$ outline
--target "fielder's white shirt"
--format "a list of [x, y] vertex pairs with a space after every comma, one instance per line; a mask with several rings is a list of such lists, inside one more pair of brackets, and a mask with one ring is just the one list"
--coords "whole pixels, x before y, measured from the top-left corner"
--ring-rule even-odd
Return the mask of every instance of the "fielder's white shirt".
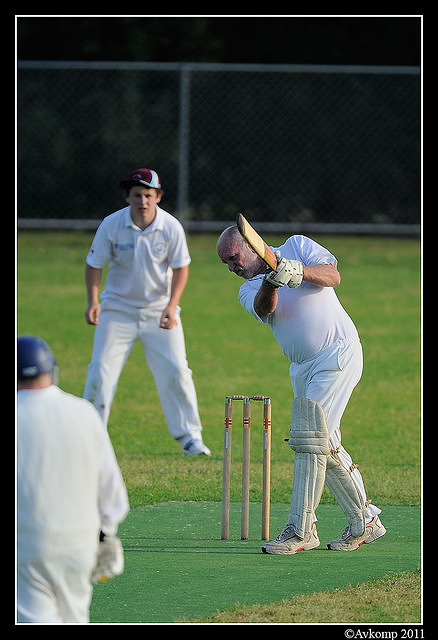
[[[290, 362], [300, 363], [313, 357], [321, 351], [339, 340], [358, 339], [357, 329], [341, 304], [333, 287], [322, 287], [303, 281], [298, 288], [289, 288], [287, 285], [278, 289], [278, 304], [274, 313], [265, 317], [259, 317], [254, 310], [254, 299], [263, 281], [263, 274], [245, 282], [240, 288], [238, 298], [242, 306], [259, 321], [269, 325], [277, 342]], [[291, 236], [282, 246], [272, 249], [280, 252], [281, 257], [300, 261], [305, 267], [320, 264], [333, 264], [336, 268], [337, 260], [328, 250], [309, 238], [299, 235]]]
[[96, 268], [108, 267], [104, 290], [101, 295], [102, 307], [127, 306], [141, 308], [164, 309], [168, 302], [173, 269], [182, 268], [191, 262], [184, 230], [180, 222], [173, 215], [156, 206], [156, 216], [153, 222], [143, 231], [133, 223], [130, 213], [130, 205], [105, 217], [96, 232], [86, 260], [89, 266]]
[[129, 509], [127, 491], [107, 432], [94, 406], [86, 400], [64, 392], [58, 386], [52, 385], [43, 389], [17, 391], [17, 550], [19, 562], [23, 563], [43, 558], [96, 552], [100, 529], [111, 535], [117, 532], [118, 524], [125, 519]]

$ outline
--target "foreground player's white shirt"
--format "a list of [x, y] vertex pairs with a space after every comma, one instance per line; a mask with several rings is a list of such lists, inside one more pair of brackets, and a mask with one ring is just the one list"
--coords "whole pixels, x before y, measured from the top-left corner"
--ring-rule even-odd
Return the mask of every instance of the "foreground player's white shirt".
[[[254, 310], [254, 299], [262, 283], [263, 274], [243, 283], [239, 291], [239, 303], [260, 322], [269, 324], [276, 340], [290, 362], [300, 363], [314, 356], [322, 350], [340, 340], [357, 339], [358, 335], [355, 325], [341, 304], [333, 288], [317, 286], [304, 281], [296, 288], [282, 287], [278, 289], [278, 304], [274, 313], [261, 319]], [[337, 267], [337, 259], [326, 249], [306, 236], [295, 235], [291, 237], [281, 246], [272, 250], [281, 252], [281, 257], [300, 261], [305, 267], [320, 264], [332, 264]]]
[[96, 552], [98, 543], [99, 530], [111, 535], [117, 532], [118, 525], [127, 515], [129, 508], [126, 488], [107, 432], [95, 408], [86, 400], [66, 393], [56, 386], [52, 385], [44, 389], [19, 391], [17, 395], [17, 509], [18, 559], [20, 563], [30, 562], [36, 559], [62, 557], [69, 555]]
[[156, 206], [156, 219], [143, 231], [136, 226], [132, 220], [129, 206], [105, 217], [96, 232], [86, 261], [89, 266], [99, 269], [109, 266], [104, 289], [100, 297], [103, 307], [113, 308], [119, 305], [139, 308], [164, 309], [169, 299], [172, 274], [172, 269], [182, 268], [191, 262], [184, 230], [180, 222], [173, 215]]

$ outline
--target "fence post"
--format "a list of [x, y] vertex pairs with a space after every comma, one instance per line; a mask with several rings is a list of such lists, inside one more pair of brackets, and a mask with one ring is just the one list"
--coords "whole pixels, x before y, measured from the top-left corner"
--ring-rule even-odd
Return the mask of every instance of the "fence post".
[[188, 216], [188, 190], [189, 168], [189, 146], [190, 124], [190, 90], [191, 72], [188, 64], [182, 64], [180, 69], [179, 112], [179, 151], [178, 155], [179, 159], [178, 174], [178, 203], [177, 207], [179, 220], [185, 228]]

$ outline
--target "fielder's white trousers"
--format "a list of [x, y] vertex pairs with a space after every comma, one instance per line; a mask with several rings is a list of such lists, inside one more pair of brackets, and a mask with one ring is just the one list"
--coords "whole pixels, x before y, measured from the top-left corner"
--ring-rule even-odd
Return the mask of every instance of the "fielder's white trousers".
[[[320, 404], [324, 410], [330, 437], [330, 449], [338, 449], [337, 456], [345, 468], [349, 469], [353, 463], [352, 458], [341, 444], [341, 434], [340, 427], [341, 419], [354, 389], [361, 377], [363, 369], [363, 355], [361, 342], [357, 340], [341, 340], [322, 351], [316, 357], [299, 364], [292, 363], [290, 367], [290, 375], [295, 397], [306, 397]], [[361, 494], [364, 504], [368, 503], [362, 477], [358, 468], [354, 469], [354, 481]], [[363, 511], [367, 519], [379, 514], [381, 510], [371, 504]]]
[[89, 553], [63, 557], [43, 558], [24, 564], [19, 563], [17, 567], [17, 623], [89, 623], [89, 611], [92, 595], [91, 573], [95, 563], [95, 553]]
[[[176, 326], [169, 330], [158, 327], [162, 311], [131, 308], [120, 310], [102, 308], [99, 323], [95, 329], [92, 358], [88, 368], [88, 373], [83, 396], [96, 406], [106, 425], [122, 370], [134, 345], [138, 340], [142, 343], [146, 361], [154, 378], [165, 420], [172, 437], [183, 447], [192, 437], [199, 437], [202, 430], [198, 409], [197, 397], [191, 371], [188, 366], [183, 329], [178, 308]], [[148, 390], [145, 388], [145, 406], [148, 402]]]

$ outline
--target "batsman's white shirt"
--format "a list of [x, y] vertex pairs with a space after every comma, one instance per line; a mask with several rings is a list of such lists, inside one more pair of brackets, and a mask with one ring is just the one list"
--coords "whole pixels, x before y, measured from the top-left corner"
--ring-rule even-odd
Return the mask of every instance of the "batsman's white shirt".
[[157, 206], [155, 220], [142, 232], [132, 221], [129, 206], [105, 217], [96, 232], [86, 260], [88, 265], [97, 269], [109, 266], [104, 289], [101, 295], [102, 307], [117, 308], [117, 303], [135, 308], [164, 309], [169, 299], [172, 274], [172, 270], [189, 265], [191, 260], [183, 227], [176, 218]]
[[[309, 359], [340, 340], [358, 340], [358, 335], [355, 325], [341, 304], [333, 288], [319, 286], [303, 281], [299, 287], [293, 288], [285, 286], [278, 289], [278, 304], [274, 313], [266, 317], [259, 317], [254, 309], [254, 299], [261, 285], [263, 274], [243, 283], [239, 291], [239, 300], [243, 307], [259, 321], [269, 325], [277, 342], [291, 363], [301, 363]], [[305, 267], [321, 264], [333, 264], [336, 268], [337, 260], [328, 250], [309, 238], [299, 235], [291, 236], [282, 246], [272, 249], [280, 252], [282, 258], [300, 261]]]

